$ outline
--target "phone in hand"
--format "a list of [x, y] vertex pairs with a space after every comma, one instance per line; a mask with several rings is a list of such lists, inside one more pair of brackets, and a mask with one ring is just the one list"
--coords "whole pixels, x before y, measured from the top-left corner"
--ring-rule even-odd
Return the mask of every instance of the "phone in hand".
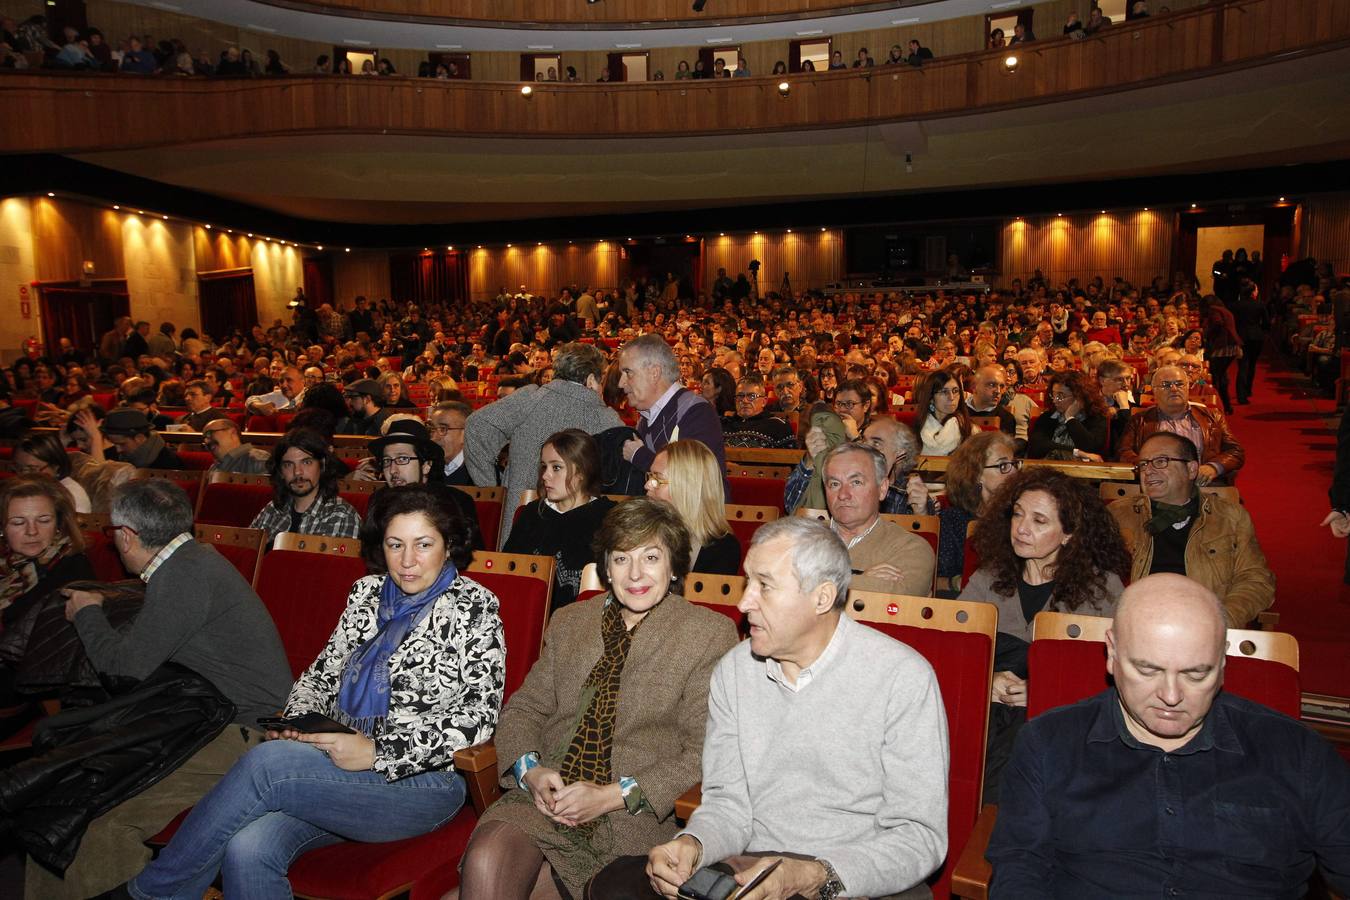
[[683, 900], [735, 900], [746, 895], [766, 879], [782, 863], [782, 858], [777, 858], [764, 867], [745, 886], [738, 885], [733, 877], [709, 867], [701, 868], [678, 889], [677, 896]]
[[291, 730], [306, 734], [331, 733], [356, 734], [355, 730], [321, 714], [312, 712], [293, 717], [261, 717], [256, 720], [259, 727], [268, 731], [280, 731]]

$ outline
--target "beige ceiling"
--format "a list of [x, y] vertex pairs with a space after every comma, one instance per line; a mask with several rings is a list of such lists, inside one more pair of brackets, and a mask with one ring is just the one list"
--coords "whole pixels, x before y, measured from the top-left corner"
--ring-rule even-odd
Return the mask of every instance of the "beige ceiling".
[[[1350, 49], [1174, 84], [980, 115], [850, 129], [660, 140], [529, 140], [346, 135], [265, 138], [80, 156], [86, 162], [307, 218], [385, 224], [445, 223], [711, 207], [742, 203], [1063, 181], [1169, 172], [1207, 172], [1251, 166], [1350, 159]], [[906, 171], [905, 153], [912, 154], [912, 171]]]

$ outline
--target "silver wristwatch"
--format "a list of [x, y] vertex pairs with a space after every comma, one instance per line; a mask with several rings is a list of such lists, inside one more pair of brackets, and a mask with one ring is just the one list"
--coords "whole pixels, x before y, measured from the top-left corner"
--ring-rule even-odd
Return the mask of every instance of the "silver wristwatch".
[[828, 860], [818, 858], [817, 862], [823, 866], [826, 872], [826, 879], [818, 894], [819, 900], [834, 900], [844, 891], [844, 886], [832, 864]]

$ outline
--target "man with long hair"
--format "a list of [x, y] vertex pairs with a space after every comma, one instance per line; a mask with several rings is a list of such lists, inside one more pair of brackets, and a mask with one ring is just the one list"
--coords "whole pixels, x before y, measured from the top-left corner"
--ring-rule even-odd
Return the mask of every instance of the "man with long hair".
[[338, 496], [338, 480], [342, 472], [342, 467], [331, 447], [318, 432], [307, 428], [296, 428], [287, 433], [273, 450], [270, 469], [275, 498], [258, 513], [249, 527], [266, 530], [269, 540], [284, 532], [356, 538], [362, 521], [360, 516], [352, 506]]

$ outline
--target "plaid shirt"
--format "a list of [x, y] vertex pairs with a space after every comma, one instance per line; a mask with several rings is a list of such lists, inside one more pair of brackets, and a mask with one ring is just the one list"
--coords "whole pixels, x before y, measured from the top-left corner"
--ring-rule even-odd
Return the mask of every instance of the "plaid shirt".
[[[320, 498], [302, 515], [298, 533], [338, 537], [357, 538], [361, 522], [360, 516], [352, 506], [340, 497], [335, 496], [331, 498]], [[250, 527], [267, 531], [269, 542], [280, 533], [291, 531], [291, 501], [280, 507], [274, 499], [257, 514]]]
[[162, 564], [183, 544], [194, 538], [190, 533], [185, 532], [179, 534], [157, 552], [138, 576], [143, 582], [148, 583], [151, 578]]

